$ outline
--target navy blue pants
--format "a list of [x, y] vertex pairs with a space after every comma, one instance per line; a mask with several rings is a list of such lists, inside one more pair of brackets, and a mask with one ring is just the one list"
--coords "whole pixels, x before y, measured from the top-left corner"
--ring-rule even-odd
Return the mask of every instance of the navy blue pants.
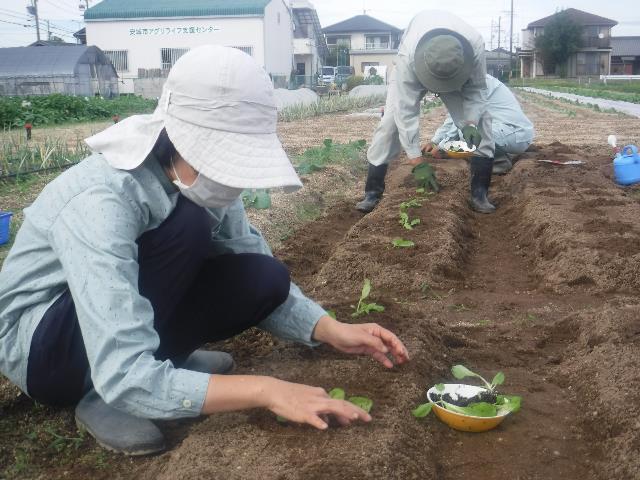
[[[229, 338], [259, 323], [285, 301], [288, 295], [290, 282], [289, 272], [284, 265], [270, 256], [257, 254], [231, 254], [207, 258], [211, 232], [211, 218], [205, 210], [181, 196], [175, 210], [158, 228], [144, 233], [138, 240], [139, 292], [151, 302], [154, 312], [154, 327], [160, 338], [160, 345], [154, 356], [160, 360], [182, 358], [206, 343]], [[71, 293], [67, 290], [46, 312], [32, 339], [28, 364], [27, 387], [29, 395], [38, 402], [51, 405], [72, 405], [78, 402], [90, 387], [86, 383], [89, 367], [86, 352]]]

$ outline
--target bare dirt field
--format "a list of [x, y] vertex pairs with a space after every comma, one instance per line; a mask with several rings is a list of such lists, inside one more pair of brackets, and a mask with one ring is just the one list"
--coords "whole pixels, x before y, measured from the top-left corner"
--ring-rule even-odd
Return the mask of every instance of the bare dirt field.
[[[640, 478], [640, 298], [640, 188], [622, 189], [614, 185], [606, 135], [616, 133], [622, 143], [639, 143], [640, 120], [526, 95], [522, 104], [539, 131], [535, 146], [522, 156], [511, 173], [494, 179], [492, 195], [500, 209], [493, 215], [474, 214], [467, 206], [468, 174], [464, 161], [436, 161], [437, 175], [444, 189], [410, 212], [422, 222], [410, 232], [398, 225], [399, 204], [417, 195], [409, 167], [397, 162], [388, 175], [386, 196], [376, 210], [365, 217], [352, 209], [362, 190], [362, 173], [341, 165], [310, 176], [298, 197], [275, 196], [272, 211], [250, 213], [253, 219], [279, 247], [275, 254], [290, 266], [293, 278], [308, 294], [349, 322], [365, 276], [373, 283], [372, 298], [387, 310], [356, 321], [375, 321], [397, 333], [411, 351], [412, 362], [389, 372], [369, 359], [342, 355], [324, 347], [315, 349], [289, 344], [255, 330], [214, 347], [234, 353], [239, 373], [264, 374], [370, 397], [374, 402], [371, 424], [319, 432], [306, 427], [279, 424], [268, 411], [221, 414], [195, 421], [160, 423], [170, 442], [170, 451], [151, 458], [129, 459], [102, 452], [90, 439], [76, 436], [71, 409], [62, 412], [35, 405], [4, 383], [0, 389], [0, 466], [8, 478], [29, 478], [258, 479], [388, 478], [393, 479], [625, 479]], [[426, 387], [450, 378], [449, 368], [458, 362], [488, 376], [501, 369], [506, 375], [505, 392], [523, 396], [523, 409], [490, 433], [476, 434], [453, 431], [432, 417], [416, 421], [410, 410], [425, 400]], [[289, 153], [297, 153], [330, 137], [337, 141], [370, 139], [377, 119], [334, 115], [280, 125], [280, 134]], [[282, 223], [303, 224], [293, 203], [320, 204], [310, 223], [283, 232]], [[427, 139], [445, 115], [442, 108], [430, 112], [423, 122], [423, 137]], [[540, 163], [539, 159], [584, 160], [583, 166], [561, 167]], [[413, 249], [394, 249], [390, 243], [396, 236], [414, 241]], [[51, 431], [68, 439], [56, 448]]]

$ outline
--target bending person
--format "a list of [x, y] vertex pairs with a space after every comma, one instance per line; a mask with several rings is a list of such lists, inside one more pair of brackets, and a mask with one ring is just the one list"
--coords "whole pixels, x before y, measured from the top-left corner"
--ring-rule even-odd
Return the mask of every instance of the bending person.
[[355, 206], [358, 210], [367, 213], [374, 209], [382, 197], [388, 164], [404, 149], [411, 163], [418, 163], [422, 161], [419, 126], [420, 102], [428, 91], [439, 94], [457, 127], [461, 130], [467, 143], [477, 147], [475, 156], [471, 159], [470, 204], [474, 210], [484, 213], [491, 213], [496, 209], [487, 198], [490, 185], [495, 146], [491, 129], [491, 117], [488, 110], [486, 86], [486, 74], [484, 41], [479, 33], [455, 15], [442, 11], [424, 11], [412, 19], [401, 41], [392, 80], [388, 90], [384, 116], [374, 133], [372, 143], [367, 153], [369, 166], [364, 199]]
[[371, 420], [367, 413], [348, 402], [331, 399], [323, 389], [260, 376], [230, 375], [235, 363], [228, 353], [197, 350], [207, 342], [222, 341], [255, 325], [282, 338], [312, 346], [324, 342], [343, 352], [369, 355], [389, 368], [408, 359], [407, 350], [394, 334], [374, 324], [349, 325], [335, 320], [291, 282], [285, 265], [274, 259], [262, 235], [249, 224], [240, 197], [243, 188], [299, 188], [301, 184], [276, 135], [276, 109], [271, 81], [264, 70], [249, 56], [231, 47], [201, 46], [183, 55], [171, 69], [155, 114], [133, 116], [86, 140], [94, 153], [53, 180], [26, 211], [24, 221], [0, 273], [0, 371], [36, 401], [51, 405], [75, 405], [76, 422], [107, 448], [133, 455], [157, 452], [165, 448], [162, 433], [150, 419], [173, 419], [262, 406], [287, 419], [327, 429], [325, 414], [334, 415], [341, 424]]
[[[493, 174], [504, 174], [511, 170], [512, 166], [511, 155], [517, 155], [526, 151], [533, 141], [535, 134], [533, 124], [524, 113], [516, 98], [509, 88], [491, 75], [486, 75], [488, 107], [492, 118], [492, 133], [495, 143], [496, 152], [493, 167]], [[462, 133], [455, 124], [449, 114], [444, 123], [435, 133], [430, 145], [425, 148], [425, 152], [432, 152], [434, 156], [439, 157], [437, 146], [443, 141], [462, 140]]]

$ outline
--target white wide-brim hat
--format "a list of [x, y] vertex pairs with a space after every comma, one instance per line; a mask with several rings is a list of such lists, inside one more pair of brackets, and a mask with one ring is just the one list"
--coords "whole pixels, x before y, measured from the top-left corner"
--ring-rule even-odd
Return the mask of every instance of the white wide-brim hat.
[[300, 188], [302, 184], [276, 134], [277, 113], [271, 81], [265, 71], [248, 55], [235, 48], [206, 45], [192, 49], [177, 61], [170, 72], [154, 114], [132, 116], [85, 140], [92, 151], [103, 154], [109, 164], [118, 169], [131, 170], [142, 164], [153, 148], [163, 127], [178, 152], [193, 168], [209, 179], [227, 186], [246, 189], [257, 189], [283, 187], [287, 192]]

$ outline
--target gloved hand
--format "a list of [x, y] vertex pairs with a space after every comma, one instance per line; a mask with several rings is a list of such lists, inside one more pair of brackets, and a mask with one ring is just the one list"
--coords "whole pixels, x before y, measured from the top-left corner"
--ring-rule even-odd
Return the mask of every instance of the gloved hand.
[[434, 158], [439, 159], [446, 158], [446, 152], [437, 147], [439, 146], [430, 142], [422, 145], [421, 150], [424, 155], [430, 155]]
[[471, 124], [469, 124], [462, 128], [463, 139], [466, 141], [468, 148], [478, 147], [482, 139], [482, 138], [476, 126]]
[[424, 188], [425, 192], [431, 190], [436, 193], [439, 192], [440, 188], [435, 175], [435, 171], [433, 167], [425, 162], [418, 165], [411, 170], [418, 184], [418, 188]]

